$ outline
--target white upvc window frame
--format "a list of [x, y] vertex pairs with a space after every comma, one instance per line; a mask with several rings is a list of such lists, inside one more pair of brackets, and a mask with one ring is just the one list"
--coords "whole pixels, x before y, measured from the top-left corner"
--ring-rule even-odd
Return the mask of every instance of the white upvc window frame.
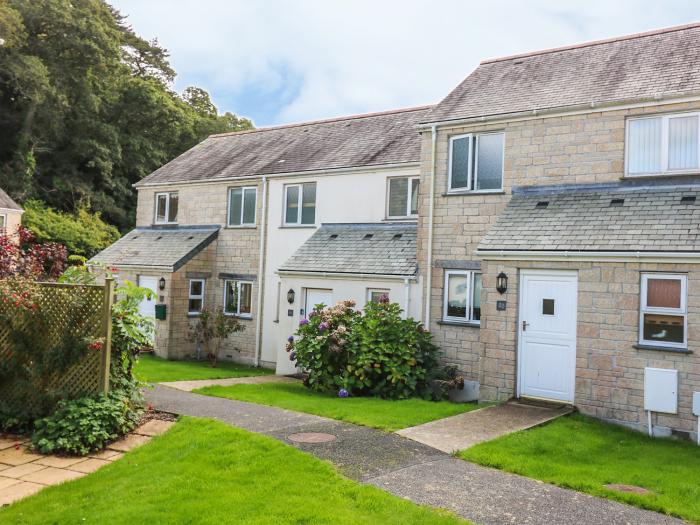
[[386, 295], [389, 299], [391, 302], [390, 289], [380, 288], [367, 288], [366, 301], [367, 303], [372, 302], [372, 295], [375, 293], [381, 293], [382, 295]]
[[[680, 112], [664, 114], [647, 115], [627, 118], [625, 124], [625, 147], [624, 151], [625, 159], [624, 173], [626, 177], [643, 177], [665, 175], [671, 175], [691, 173], [696, 173], [700, 172], [700, 112]], [[660, 161], [661, 167], [660, 171], [630, 173], [629, 170], [630, 122], [651, 119], [661, 119], [661, 148]], [[669, 169], [669, 120], [674, 118], [693, 117], [697, 117], [698, 125], [698, 167], [686, 169], [676, 170]]]
[[[282, 211], [283, 215], [282, 220], [284, 226], [296, 227], [310, 227], [315, 226], [317, 219], [316, 211], [318, 198], [318, 184], [314, 181], [310, 181], [308, 182], [291, 183], [284, 186]], [[305, 185], [316, 185], [316, 190], [314, 204], [314, 223], [302, 223], [303, 199], [303, 190]], [[287, 197], [289, 189], [293, 187], [298, 187], [297, 214], [297, 222], [287, 222]]]
[[[230, 187], [228, 190], [228, 199], [226, 219], [227, 221], [227, 227], [232, 228], [244, 228], [256, 226], [257, 206], [257, 186], [246, 186], [242, 187], [238, 186], [239, 187]], [[239, 189], [242, 191], [241, 199], [241, 209], [240, 224], [234, 224], [230, 222], [231, 216], [232, 192]], [[255, 194], [255, 198], [253, 222], [248, 223], [244, 222], [245, 208], [245, 197], [246, 193], [251, 191]]]
[[[492, 131], [476, 133], [470, 133], [454, 135], [449, 137], [448, 152], [448, 182], [447, 193], [501, 193], [503, 189], [505, 166], [505, 131], [500, 130], [498, 131]], [[479, 138], [486, 135], [503, 135], [503, 143], [501, 165], [501, 183], [499, 188], [485, 189], [476, 189], [478, 185], [478, 158]], [[468, 162], [467, 186], [460, 188], [453, 188], [452, 181], [452, 173], [453, 145], [455, 140], [469, 138], [470, 144]]]
[[8, 233], [7, 231], [8, 217], [7, 213], [1, 212], [0, 213], [0, 235], [4, 235]]
[[[674, 349], [686, 349], [688, 340], [688, 320], [687, 297], [687, 275], [684, 274], [641, 272], [640, 289], [639, 322], [638, 339], [640, 345], [647, 346], [664, 347]], [[684, 322], [683, 331], [684, 339], [682, 343], [678, 343], [650, 340], [644, 339], [644, 314], [650, 314], [669, 315], [683, 317]], [[648, 282], [649, 279], [660, 280], [680, 280], [681, 286], [680, 308], [652, 307], [646, 306], [647, 302]]]
[[[241, 279], [225, 279], [224, 282], [223, 305], [223, 311], [225, 315], [247, 319], [252, 318], [253, 304], [252, 306], [253, 298], [253, 281]], [[241, 299], [241, 295], [240, 291], [241, 285], [250, 286], [250, 313], [240, 313]], [[235, 283], [237, 287], [237, 299], [235, 312], [227, 311], [228, 285], [230, 283]]]
[[[418, 184], [420, 189], [420, 176], [398, 176], [396, 177], [388, 177], [386, 185], [386, 215], [387, 219], [394, 219], [417, 218], [419, 213], [411, 213], [411, 200], [414, 184]], [[405, 214], [399, 215], [390, 215], [390, 193], [391, 181], [400, 179], [408, 179], [408, 189], [405, 204]], [[421, 199], [419, 195], [417, 199]], [[416, 206], [420, 206], [418, 202]]]
[[[166, 225], [171, 224], [177, 224], [178, 222], [177, 215], [174, 221], [169, 221], [168, 218], [170, 214], [170, 203], [172, 195], [178, 195], [178, 216], [179, 214], [179, 191], [168, 191], [166, 192], [159, 192], [155, 193], [154, 204], [154, 224]], [[161, 196], [165, 196], [166, 198], [165, 220], [158, 220], [158, 201]]]
[[[200, 278], [189, 279], [188, 286], [188, 315], [199, 315], [204, 307], [206, 284], [206, 279]], [[201, 306], [199, 310], [191, 310], [189, 304], [191, 300], [201, 300]], [[201, 282], [201, 294], [192, 294], [192, 285], [196, 282]]]
[[[444, 274], [443, 289], [443, 311], [442, 320], [447, 322], [480, 325], [480, 320], [474, 319], [474, 301], [473, 294], [475, 278], [476, 274], [481, 275], [482, 271], [470, 270], [459, 270], [454, 269], [450, 270], [445, 270]], [[450, 276], [459, 275], [467, 277], [467, 288], [466, 292], [467, 302], [467, 317], [462, 317], [451, 316], [447, 315], [448, 309], [449, 289], [448, 285]]]

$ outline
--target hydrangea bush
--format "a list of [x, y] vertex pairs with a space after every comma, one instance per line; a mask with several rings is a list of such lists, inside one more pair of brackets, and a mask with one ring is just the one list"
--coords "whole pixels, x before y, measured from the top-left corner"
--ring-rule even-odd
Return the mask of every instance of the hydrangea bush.
[[423, 328], [422, 324], [412, 319], [402, 319], [399, 305], [389, 302], [386, 297], [378, 302], [369, 302], [363, 312], [356, 310], [354, 301], [342, 301], [331, 307], [316, 306], [307, 320], [302, 320], [296, 334], [288, 339], [287, 348], [290, 358], [307, 374], [306, 385], [313, 389], [338, 392], [341, 397], [368, 395], [394, 399], [400, 399], [415, 396], [432, 397], [432, 389], [428, 386], [429, 373], [438, 367], [438, 349], [432, 342], [431, 334]]

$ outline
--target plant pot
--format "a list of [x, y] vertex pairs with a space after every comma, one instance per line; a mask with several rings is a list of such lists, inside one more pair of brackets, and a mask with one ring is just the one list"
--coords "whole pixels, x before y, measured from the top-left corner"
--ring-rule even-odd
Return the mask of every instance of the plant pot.
[[462, 389], [456, 388], [450, 389], [448, 393], [450, 401], [457, 403], [460, 403], [478, 401], [480, 384], [478, 381], [474, 381], [464, 380], [464, 385]]

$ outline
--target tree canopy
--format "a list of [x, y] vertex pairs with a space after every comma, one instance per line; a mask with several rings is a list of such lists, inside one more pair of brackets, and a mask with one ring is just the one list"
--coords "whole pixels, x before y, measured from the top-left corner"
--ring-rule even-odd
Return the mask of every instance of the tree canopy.
[[0, 185], [17, 200], [40, 199], [57, 209], [74, 212], [80, 203], [88, 202], [107, 221], [123, 230], [133, 225], [136, 200], [132, 184], [212, 133], [250, 129], [253, 123], [230, 113], [220, 115], [206, 91], [197, 87], [188, 87], [181, 96], [170, 87], [176, 74], [168, 62], [168, 52], [155, 41], [148, 41], [136, 35], [121, 14], [102, 0], [0, 0], [0, 174]]

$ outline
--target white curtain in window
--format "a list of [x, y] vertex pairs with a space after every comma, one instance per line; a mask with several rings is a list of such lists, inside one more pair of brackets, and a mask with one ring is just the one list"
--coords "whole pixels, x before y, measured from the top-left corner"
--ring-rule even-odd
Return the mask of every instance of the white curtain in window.
[[669, 170], [680, 170], [698, 168], [698, 116], [688, 116], [686, 117], [675, 117], [669, 119], [669, 133], [668, 156]]
[[628, 165], [628, 173], [634, 174], [647, 173], [657, 173], [661, 171], [661, 144], [662, 122], [662, 118], [651, 118], [647, 119], [629, 120]]

